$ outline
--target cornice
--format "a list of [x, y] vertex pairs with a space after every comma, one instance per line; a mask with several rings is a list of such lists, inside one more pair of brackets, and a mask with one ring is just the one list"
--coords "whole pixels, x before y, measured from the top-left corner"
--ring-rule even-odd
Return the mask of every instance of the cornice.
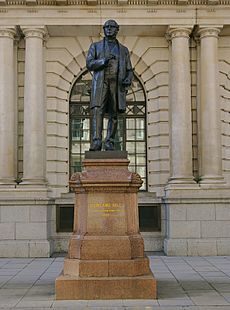
[[0, 0], [0, 7], [13, 6], [23, 7], [28, 6], [32, 7], [43, 6], [76, 6], [86, 5], [95, 7], [104, 6], [134, 6], [144, 5], [151, 6], [163, 6], [167, 7], [172, 5], [181, 7], [181, 6], [185, 7], [189, 5], [203, 6], [207, 6], [212, 7], [218, 5], [222, 6], [225, 5], [230, 5], [230, 0]]

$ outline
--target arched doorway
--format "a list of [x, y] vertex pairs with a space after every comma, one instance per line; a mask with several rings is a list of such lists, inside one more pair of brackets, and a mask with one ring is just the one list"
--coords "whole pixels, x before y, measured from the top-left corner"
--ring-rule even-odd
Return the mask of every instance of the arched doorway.
[[[143, 183], [141, 190], [147, 190], [147, 173], [146, 138], [146, 99], [144, 89], [138, 78], [134, 76], [133, 82], [127, 94], [127, 104], [126, 113], [119, 115], [118, 128], [115, 143], [115, 149], [120, 150], [127, 150], [130, 162], [129, 169], [132, 171], [136, 172], [142, 177]], [[89, 105], [90, 101], [90, 92], [92, 76], [87, 70], [77, 79], [71, 91], [70, 100], [70, 175], [77, 171], [81, 171], [82, 161], [84, 158], [85, 151], [89, 150], [90, 142], [90, 109]], [[103, 128], [106, 128], [105, 123]]]

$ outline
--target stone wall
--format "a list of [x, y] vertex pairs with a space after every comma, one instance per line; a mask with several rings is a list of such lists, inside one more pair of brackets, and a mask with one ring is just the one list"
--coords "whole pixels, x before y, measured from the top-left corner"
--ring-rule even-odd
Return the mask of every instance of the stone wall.
[[53, 244], [51, 236], [51, 214], [53, 206], [52, 201], [45, 199], [34, 200], [31, 196], [29, 199], [28, 194], [27, 198], [6, 197], [0, 200], [0, 257], [49, 257], [53, 250]]
[[230, 255], [230, 230], [229, 232], [230, 222], [229, 193], [228, 190], [213, 189], [209, 188], [210, 189], [176, 189], [168, 192], [166, 200], [166, 237], [164, 247], [167, 255], [199, 256], [210, 255]]

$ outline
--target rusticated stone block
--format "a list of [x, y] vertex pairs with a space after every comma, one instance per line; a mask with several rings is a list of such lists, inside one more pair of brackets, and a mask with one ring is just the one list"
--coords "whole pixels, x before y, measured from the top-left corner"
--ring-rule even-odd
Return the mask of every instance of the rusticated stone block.
[[220, 255], [226, 255], [226, 256], [228, 255], [229, 257], [230, 253], [230, 241], [228, 240], [220, 239], [222, 240], [217, 240], [217, 254]]
[[200, 238], [201, 236], [200, 221], [172, 221], [170, 222], [169, 231], [170, 237], [174, 239], [179, 239], [196, 238]]
[[187, 241], [188, 243], [188, 256], [209, 256], [207, 255], [213, 256], [217, 255], [217, 249], [216, 240], [208, 239], [192, 239]]
[[17, 239], [26, 240], [36, 240], [41, 239], [39, 240], [46, 239], [47, 237], [47, 223], [24, 223], [20, 222], [22, 223], [16, 223], [16, 237]]
[[187, 256], [188, 254], [188, 247], [187, 240], [185, 239], [165, 239], [164, 242], [164, 247], [165, 251], [168, 256]]
[[[29, 217], [30, 207], [26, 206], [6, 206], [2, 206], [1, 209], [1, 221], [5, 223], [9, 222], [22, 222], [26, 223], [29, 222], [30, 218]], [[33, 209], [33, 207], [30, 208]]]

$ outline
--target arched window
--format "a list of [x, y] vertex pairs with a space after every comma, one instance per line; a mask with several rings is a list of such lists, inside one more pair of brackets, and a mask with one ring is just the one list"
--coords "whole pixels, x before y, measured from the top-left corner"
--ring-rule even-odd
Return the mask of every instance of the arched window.
[[[146, 190], [147, 186], [146, 147], [146, 100], [144, 90], [142, 85], [135, 75], [133, 81], [126, 98], [127, 104], [126, 113], [119, 115], [118, 126], [115, 142], [115, 150], [127, 150], [130, 162], [129, 169], [132, 171], [136, 172], [142, 177], [143, 183], [141, 190]], [[82, 161], [84, 158], [85, 151], [89, 150], [90, 142], [90, 95], [92, 75], [86, 70], [76, 81], [72, 89], [70, 97], [70, 175], [77, 171], [81, 171]], [[107, 120], [105, 118], [104, 123], [104, 130], [103, 135], [106, 136], [106, 124]]]

